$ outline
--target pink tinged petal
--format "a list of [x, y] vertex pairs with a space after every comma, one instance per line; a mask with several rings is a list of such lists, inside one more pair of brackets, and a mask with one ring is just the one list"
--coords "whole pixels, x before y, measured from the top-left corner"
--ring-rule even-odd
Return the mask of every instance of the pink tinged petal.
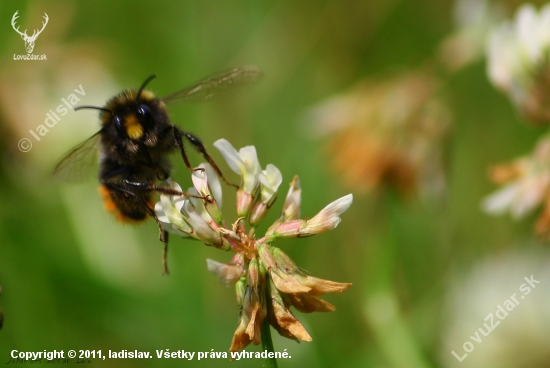
[[292, 181], [283, 207], [283, 211], [281, 215], [283, 222], [294, 220], [300, 218], [301, 193], [300, 183], [298, 176], [295, 176]]
[[349, 208], [353, 200], [353, 194], [349, 194], [331, 203], [322, 210], [314, 217], [306, 222], [306, 226], [302, 229], [305, 233], [316, 234], [322, 233], [337, 227], [341, 220], [339, 216]]
[[267, 204], [259, 201], [257, 201], [250, 212], [249, 223], [253, 226], [257, 226], [265, 217], [269, 211], [271, 204]]
[[262, 221], [275, 201], [277, 196], [276, 195], [278, 188], [282, 181], [282, 176], [278, 168], [271, 164], [270, 163], [264, 171], [258, 175], [261, 184], [260, 189], [260, 200], [256, 201], [251, 211], [249, 221], [251, 225], [256, 226]]
[[224, 264], [207, 258], [207, 263], [208, 271], [215, 274], [218, 278], [221, 283], [227, 286], [234, 285], [239, 279], [241, 275], [243, 270], [239, 267], [235, 265]]
[[237, 216], [242, 217], [247, 217], [255, 201], [255, 193], [248, 193], [241, 189], [238, 189], [236, 196], [236, 208]]
[[302, 227], [305, 226], [306, 220], [293, 220], [293, 221], [281, 223], [282, 222], [278, 221], [271, 226], [266, 233], [266, 242], [270, 242], [279, 237], [290, 237], [288, 238], [297, 237], [304, 237], [309, 236], [314, 234], [302, 234], [301, 231]]
[[353, 198], [353, 194], [349, 194], [329, 204], [315, 216], [309, 220], [296, 220], [280, 224], [276, 227], [272, 226], [266, 233], [266, 238], [268, 242], [277, 237], [304, 237], [319, 234], [333, 229], [338, 226], [341, 220], [339, 216], [348, 209], [352, 202]]
[[[290, 222], [299, 218], [300, 216], [301, 194], [301, 190], [298, 176], [295, 176], [292, 181], [284, 203], [282, 212], [279, 217], [267, 230], [266, 235], [269, 239], [280, 226], [284, 223]], [[296, 225], [296, 227], [299, 228], [300, 224]], [[282, 228], [279, 232], [283, 232]]]

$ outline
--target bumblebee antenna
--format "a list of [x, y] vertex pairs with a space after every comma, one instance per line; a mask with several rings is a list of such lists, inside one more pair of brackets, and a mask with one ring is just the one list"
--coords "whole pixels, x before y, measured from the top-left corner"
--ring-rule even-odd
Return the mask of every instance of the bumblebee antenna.
[[112, 111], [102, 107], [95, 106], [91, 106], [85, 105], [87, 106], [79, 106], [74, 108], [74, 111], [77, 111], [83, 109], [94, 109], [110, 113], [112, 114]]
[[146, 86], [152, 79], [156, 78], [156, 76], [154, 73], [147, 78], [146, 79], [142, 84], [139, 90], [138, 89], [137, 98], [139, 99], [141, 95], [142, 92]]

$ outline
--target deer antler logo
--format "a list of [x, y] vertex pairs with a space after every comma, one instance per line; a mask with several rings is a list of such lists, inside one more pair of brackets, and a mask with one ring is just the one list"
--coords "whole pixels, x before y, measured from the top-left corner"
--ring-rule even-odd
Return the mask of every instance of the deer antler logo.
[[42, 24], [42, 29], [38, 30], [34, 30], [33, 34], [29, 37], [26, 33], [27, 29], [23, 32], [19, 31], [19, 26], [16, 27], [16, 20], [19, 16], [17, 10], [12, 18], [11, 24], [13, 28], [16, 32], [20, 34], [25, 43], [25, 47], [28, 54], [32, 53], [35, 45], [35, 42], [38, 36], [43, 31], [47, 24], [49, 19], [47, 14], [45, 13], [44, 17], [45, 21]]

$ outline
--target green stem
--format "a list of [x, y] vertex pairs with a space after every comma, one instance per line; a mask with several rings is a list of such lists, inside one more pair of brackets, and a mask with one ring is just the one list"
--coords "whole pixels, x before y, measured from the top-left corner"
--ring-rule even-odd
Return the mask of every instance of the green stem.
[[264, 287], [263, 290], [266, 310], [267, 314], [262, 323], [261, 328], [261, 341], [263, 350], [268, 352], [268, 357], [270, 354], [273, 358], [266, 358], [264, 366], [268, 368], [277, 368], [277, 362], [275, 356], [275, 352], [271, 335], [271, 332], [269, 320], [269, 316], [272, 312], [272, 307], [271, 290], [270, 288], [271, 282], [269, 282], [269, 276], [265, 268], [261, 262], [260, 264], [260, 274], [263, 275], [263, 283]]
[[385, 226], [377, 251], [372, 255], [370, 267], [373, 273], [367, 276], [369, 281], [366, 293], [367, 298], [364, 307], [365, 316], [372, 330], [379, 347], [392, 367], [399, 368], [417, 367], [422, 368], [429, 368], [430, 364], [424, 356], [419, 343], [415, 340], [405, 317], [401, 312], [397, 293], [395, 291], [395, 275], [397, 271], [398, 245], [399, 240], [397, 235], [401, 230], [399, 224], [400, 200], [395, 192], [387, 191], [384, 206], [387, 212], [384, 220]]
[[[272, 339], [270, 326], [268, 318], [266, 317], [263, 322], [261, 326], [261, 336], [262, 348], [266, 351], [274, 353], [274, 348]], [[266, 358], [265, 363], [265, 367], [270, 368], [278, 368], [276, 359], [273, 357], [271, 358]]]

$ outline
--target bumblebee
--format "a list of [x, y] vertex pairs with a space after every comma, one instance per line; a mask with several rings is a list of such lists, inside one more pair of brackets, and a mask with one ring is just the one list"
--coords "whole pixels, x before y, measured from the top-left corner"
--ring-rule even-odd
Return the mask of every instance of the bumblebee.
[[204, 100], [237, 86], [252, 82], [259, 78], [261, 74], [255, 67], [243, 67], [226, 71], [203, 80], [192, 86], [159, 99], [145, 88], [155, 75], [148, 77], [138, 89], [126, 89], [108, 100], [104, 107], [92, 106], [79, 106], [74, 110], [95, 109], [100, 111], [101, 128], [97, 133], [73, 149], [59, 162], [54, 171], [54, 175], [70, 181], [81, 178], [84, 168], [91, 166], [90, 153], [99, 152], [99, 180], [101, 184], [99, 191], [106, 209], [122, 222], [139, 223], [151, 217], [156, 221], [159, 228], [159, 238], [164, 244], [163, 258], [164, 272], [168, 273], [167, 261], [168, 233], [163, 228], [154, 211], [154, 192], [171, 195], [188, 195], [172, 188], [157, 184], [169, 177], [171, 173], [170, 153], [179, 151], [188, 170], [194, 170], [187, 155], [184, 145], [184, 140], [190, 143], [209, 163], [223, 181], [230, 185], [206, 150], [202, 142], [194, 135], [171, 123], [165, 103], [177, 100]]

